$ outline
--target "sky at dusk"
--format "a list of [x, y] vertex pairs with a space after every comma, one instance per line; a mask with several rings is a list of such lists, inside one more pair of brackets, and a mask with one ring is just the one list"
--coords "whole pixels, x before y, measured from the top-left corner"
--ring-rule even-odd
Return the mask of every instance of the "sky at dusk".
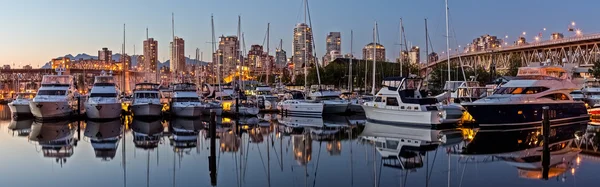
[[[123, 23], [127, 26], [126, 39], [126, 53], [131, 53], [142, 54], [142, 42], [145, 38], [145, 28], [149, 27], [149, 36], [159, 40], [159, 61], [168, 60], [168, 49], [171, 38], [171, 13], [175, 12], [175, 35], [184, 38], [186, 56], [194, 57], [196, 47], [204, 53], [204, 60], [209, 61], [211, 33], [210, 16], [214, 14], [216, 35], [235, 35], [237, 31], [237, 16], [242, 15], [242, 30], [245, 34], [245, 42], [248, 50], [251, 44], [263, 44], [267, 27], [267, 23], [271, 22], [271, 55], [279, 44], [279, 40], [283, 39], [283, 48], [291, 54], [293, 31], [295, 24], [303, 21], [303, 11], [302, 0], [131, 0], [124, 1], [114, 0], [91, 1], [85, 0], [61, 0], [57, 1], [37, 0], [18, 1], [2, 0], [0, 8], [0, 63], [20, 66], [30, 64], [36, 67], [56, 57], [68, 54], [86, 53], [95, 56], [101, 47], [107, 47], [115, 53], [120, 53], [123, 37]], [[342, 54], [350, 53], [350, 30], [354, 30], [354, 55], [362, 58], [361, 48], [372, 41], [372, 31], [375, 21], [379, 26], [379, 39], [386, 48], [387, 59], [396, 59], [399, 49], [399, 19], [403, 17], [407, 40], [414, 45], [421, 46], [423, 58], [425, 41], [424, 17], [429, 19], [429, 33], [434, 50], [438, 52], [445, 50], [445, 19], [444, 0], [309, 0], [318, 58], [322, 57], [325, 51], [325, 38], [328, 32], [339, 31], [342, 35]], [[599, 0], [450, 0], [449, 4], [450, 10], [451, 48], [463, 47], [475, 37], [485, 34], [496, 35], [503, 38], [508, 34], [509, 44], [525, 30], [528, 41], [547, 27], [542, 37], [548, 38], [551, 32], [561, 32], [568, 36], [573, 34], [567, 32], [567, 27], [573, 20], [584, 34], [600, 32], [600, 26], [595, 15], [600, 8]]]

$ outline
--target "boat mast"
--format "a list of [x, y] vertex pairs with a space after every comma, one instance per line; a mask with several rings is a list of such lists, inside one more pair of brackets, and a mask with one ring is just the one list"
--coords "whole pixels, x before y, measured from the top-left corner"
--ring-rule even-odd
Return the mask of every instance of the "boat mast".
[[377, 27], [377, 22], [375, 22], [375, 26], [373, 34], [373, 61], [372, 78], [372, 86], [371, 93], [374, 97], [375, 93], [375, 82], [376, 74], [375, 76], [376, 70], [376, 51], [377, 43], [376, 39]]
[[[220, 69], [221, 57], [219, 53], [217, 56], [216, 54], [217, 59], [215, 59], [217, 64], [217, 79], [218, 89], [220, 93], [221, 91], [221, 79], [220, 77], [221, 71]], [[214, 22], [213, 15], [211, 15], [211, 26], [212, 40], [211, 44], [213, 56], [215, 53], [215, 37], [214, 26]], [[216, 62], [213, 62], [213, 66], [214, 64]], [[222, 97], [220, 97], [221, 99], [222, 102]]]
[[451, 78], [450, 71], [450, 61], [449, 38], [449, 28], [448, 11], [449, 11], [448, 4], [448, 0], [445, 0], [446, 12], [446, 45], [447, 61], [448, 79], [449, 82]]
[[[241, 41], [240, 43], [241, 37], [241, 17], [242, 16], [238, 15], [238, 20], [237, 39], [237, 52], [238, 76], [239, 81], [237, 85], [240, 91], [242, 89], [241, 84], [243, 80], [242, 79], [242, 75], [241, 58], [242, 54], [241, 53], [240, 47]], [[235, 79], [235, 76], [234, 77]]]
[[353, 82], [352, 75], [353, 77], [352, 71], [353, 61], [353, 30], [351, 30], [350, 50], [350, 55], [351, 57], [349, 61], [349, 71], [348, 86], [349, 92], [353, 92]]
[[425, 35], [426, 45], [425, 43], [426, 51], [426, 64], [429, 65], [429, 51], [428, 53], [429, 42], [428, 29], [427, 18], [423, 19], [425, 20]]
[[[308, 86], [307, 73], [308, 75], [307, 66], [308, 66], [307, 62], [307, 44], [308, 44], [306, 36], [307, 36], [306, 31], [309, 28], [304, 28], [303, 30], [304, 48], [304, 55], [303, 59], [304, 63], [304, 87], [305, 95], [304, 93], [305, 100], [308, 93]], [[306, 25], [307, 17], [307, 0], [304, 0], [304, 24], [308, 27], [307, 23]]]
[[267, 30], [267, 53], [266, 57], [267, 57], [266, 63], [267, 67], [266, 72], [266, 84], [269, 85], [269, 80], [271, 68], [271, 61], [269, 57], [269, 52], [270, 48], [269, 44], [270, 32], [270, 23], [268, 23]]
[[[404, 47], [406, 52], [408, 53], [408, 47], [406, 38], [405, 33], [404, 27], [403, 24], [403, 20], [404, 19], [400, 18], [401, 25], [401, 29], [403, 41], [400, 41], [404, 43]], [[402, 67], [403, 62], [401, 65], [401, 76], [403, 76]], [[410, 68], [408, 68], [408, 74], [410, 74]], [[410, 58], [410, 55], [408, 55], [408, 58]], [[410, 65], [410, 62], [409, 63]]]
[[[178, 67], [178, 61], [176, 53], [177, 55], [177, 45], [175, 40], [174, 29], [174, 13], [172, 13], [172, 44], [171, 49], [172, 47], [171, 62], [169, 63], [173, 64], [174, 62], [174, 66], [171, 67]], [[175, 71], [177, 70], [171, 70], [171, 72]], [[177, 77], [177, 73], [175, 73], [176, 78]], [[159, 84], [161, 83], [159, 82], [158, 82]]]
[[[122, 61], [122, 88], [121, 92], [125, 92], [127, 90], [126, 87], [126, 75], [125, 75], [128, 68], [126, 68], [126, 59], [124, 55], [125, 55], [125, 51], [126, 41], [125, 37], [126, 35], [126, 28], [124, 23], [123, 25], [123, 44], [121, 57]], [[85, 75], [84, 76], [85, 78]]]
[[[313, 60], [315, 64], [318, 82], [318, 87], [319, 91], [321, 90], [321, 86], [320, 71], [320, 67], [318, 61], [317, 57], [316, 59], [317, 54], [316, 53], [316, 49], [314, 40], [314, 36], [312, 33], [310, 38], [312, 42], [311, 45], [311, 49], [313, 53], [312, 60]], [[309, 23], [308, 24], [310, 29], [313, 30], [314, 30], [312, 26], [312, 22], [310, 14], [310, 10], [308, 6], [308, 0], [306, 0], [306, 7], [308, 15], [308, 19]]]

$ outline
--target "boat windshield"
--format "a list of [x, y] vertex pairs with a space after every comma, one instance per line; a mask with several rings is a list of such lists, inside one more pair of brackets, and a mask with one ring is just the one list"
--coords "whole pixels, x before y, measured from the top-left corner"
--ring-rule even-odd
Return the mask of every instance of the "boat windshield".
[[136, 93], [135, 96], [137, 98], [159, 98], [158, 95], [158, 93]]
[[404, 89], [409, 90], [413, 90], [418, 89], [421, 84], [422, 79], [405, 79]]
[[547, 90], [550, 88], [544, 87], [500, 87], [493, 93], [496, 94], [536, 94]]
[[185, 97], [181, 98], [173, 98], [173, 102], [198, 102], [200, 101], [198, 97]]
[[96, 76], [95, 78], [94, 85], [98, 84], [101, 85], [105, 85], [103, 84], [110, 85], [114, 85], [115, 83], [114, 77], [110, 76]]
[[135, 90], [156, 90], [158, 86], [157, 84], [153, 84], [148, 83], [144, 84], [139, 84], [135, 85]]
[[39, 90], [37, 94], [38, 95], [53, 96], [57, 96], [66, 95], [66, 90]]
[[117, 97], [117, 94], [115, 93], [92, 93], [91, 92], [90, 97], [111, 97], [109, 98]]

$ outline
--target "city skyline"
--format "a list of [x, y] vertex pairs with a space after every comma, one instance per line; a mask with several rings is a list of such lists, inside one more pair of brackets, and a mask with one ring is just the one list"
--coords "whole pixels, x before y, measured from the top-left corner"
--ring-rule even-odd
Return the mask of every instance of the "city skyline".
[[[99, 49], [106, 47], [115, 53], [121, 53], [122, 37], [122, 24], [125, 23], [127, 30], [126, 53], [133, 56], [134, 46], [137, 55], [143, 54], [143, 40], [145, 40], [145, 28], [149, 27], [149, 35], [159, 41], [158, 61], [164, 62], [169, 59], [169, 43], [171, 39], [171, 13], [175, 12], [175, 33], [186, 40], [186, 56], [193, 56], [197, 47], [203, 52], [205, 61], [210, 61], [210, 31], [210, 15], [215, 14], [215, 35], [234, 35], [237, 31], [237, 16], [242, 15], [242, 30], [245, 34], [247, 48], [253, 44], [263, 44], [267, 23], [271, 22], [271, 46], [277, 46], [276, 40], [283, 39], [283, 50], [292, 52], [293, 28], [298, 23], [303, 22], [303, 9], [301, 0], [284, 2], [268, 0], [251, 3], [239, 0], [228, 2], [197, 2], [191, 1], [157, 2], [135, 1], [122, 2], [109, 0], [100, 2], [87, 1], [83, 2], [66, 0], [59, 2], [32, 1], [3, 3], [0, 14], [4, 19], [0, 23], [7, 28], [0, 31], [0, 38], [3, 42], [0, 46], [0, 64], [15, 65], [19, 67], [30, 64], [34, 67], [40, 66], [54, 58], [68, 54], [76, 55], [80, 53], [95, 54]], [[441, 55], [445, 47], [445, 25], [444, 0], [421, 2], [400, 2], [384, 0], [374, 2], [333, 0], [324, 2], [316, 1], [309, 1], [317, 58], [325, 55], [325, 38], [328, 32], [341, 32], [343, 42], [342, 47], [344, 54], [349, 52], [350, 30], [354, 30], [354, 55], [358, 57], [360, 48], [372, 41], [372, 30], [375, 20], [379, 25], [380, 43], [386, 47], [386, 58], [392, 61], [397, 57], [400, 49], [399, 42], [399, 19], [403, 16], [407, 39], [416, 46], [425, 46], [423, 18], [428, 18], [430, 35], [434, 51]], [[548, 39], [553, 32], [560, 32], [567, 36], [573, 35], [566, 30], [568, 26], [573, 20], [583, 33], [600, 32], [600, 26], [593, 24], [594, 19], [586, 17], [588, 13], [593, 11], [594, 6], [583, 6], [577, 11], [567, 10], [560, 6], [560, 1], [505, 1], [501, 4], [474, 0], [456, 1], [450, 0], [451, 37], [455, 31], [457, 36], [450, 38], [450, 48], [464, 47], [475, 38], [485, 34], [495, 35], [501, 38], [509, 36], [508, 40], [510, 44], [524, 31], [528, 41], [533, 41], [533, 37], [542, 32], [544, 39]], [[598, 2], [581, 0], [573, 3], [599, 4]], [[476, 7], [492, 7], [498, 10], [480, 9]], [[275, 54], [275, 47], [271, 47], [270, 54]], [[421, 53], [421, 59], [425, 58], [424, 49]], [[330, 7], [338, 7], [334, 11]]]

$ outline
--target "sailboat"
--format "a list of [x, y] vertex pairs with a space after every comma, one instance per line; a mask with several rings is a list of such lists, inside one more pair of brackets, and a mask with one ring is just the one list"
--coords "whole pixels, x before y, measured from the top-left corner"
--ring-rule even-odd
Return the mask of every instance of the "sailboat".
[[[289, 115], [306, 116], [317, 117], [321, 117], [324, 111], [324, 103], [315, 101], [307, 100], [305, 95], [305, 99], [295, 99], [287, 100], [283, 101], [278, 104], [280, 110], [284, 113]], [[307, 52], [306, 48], [308, 47], [306, 30], [305, 28], [303, 31], [303, 37], [305, 42], [304, 45], [305, 48], [304, 53], [304, 63], [305, 91], [308, 87], [307, 77], [308, 71], [308, 67]], [[307, 20], [307, 15], [308, 1], [304, 0], [304, 23], [300, 24], [305, 24]], [[318, 65], [317, 70], [318, 72]]]

